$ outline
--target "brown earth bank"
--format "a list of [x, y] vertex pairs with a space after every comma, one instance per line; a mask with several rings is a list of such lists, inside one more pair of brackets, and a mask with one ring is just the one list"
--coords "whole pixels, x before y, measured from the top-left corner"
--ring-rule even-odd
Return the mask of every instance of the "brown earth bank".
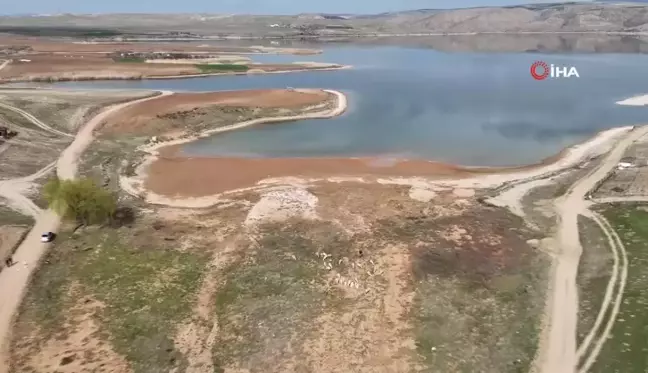
[[146, 189], [154, 193], [166, 196], [189, 197], [198, 197], [212, 195], [231, 190], [251, 186], [264, 179], [293, 176], [318, 178], [334, 176], [437, 176], [441, 178], [472, 176], [471, 172], [452, 165], [435, 162], [411, 160], [402, 161], [389, 165], [376, 158], [280, 158], [258, 159], [232, 158], [196, 158], [173, 154], [176, 149], [170, 148], [163, 150], [160, 158], [149, 166], [146, 171], [147, 177], [144, 185]]
[[165, 149], [160, 158], [148, 167], [145, 188], [154, 193], [166, 196], [183, 197], [199, 197], [213, 195], [227, 191], [251, 186], [264, 179], [293, 176], [318, 178], [336, 176], [410, 176], [467, 177], [473, 173], [452, 165], [435, 162], [408, 160], [386, 165], [378, 158], [269, 158], [265, 159], [239, 158], [198, 158], [169, 155], [174, 149]]
[[83, 55], [73, 54], [62, 55], [46, 54], [29, 54], [14, 59], [0, 71], [0, 82], [45, 81], [86, 80], [137, 79], [172, 77], [221, 75], [291, 71], [320, 70], [333, 68], [337, 66], [311, 66], [296, 64], [251, 64], [248, 71], [241, 72], [210, 70], [202, 70], [195, 65], [190, 64], [127, 62], [116, 61], [104, 55], [88, 54]]
[[455, 178], [464, 178], [486, 174], [502, 174], [534, 169], [557, 161], [566, 151], [548, 158], [536, 164], [516, 167], [470, 167], [426, 160], [400, 159], [392, 159], [378, 156], [372, 157], [346, 158], [262, 158], [186, 157], [181, 151], [181, 145], [173, 145], [160, 150], [159, 156], [146, 170], [145, 189], [157, 194], [170, 197], [201, 197], [252, 186], [265, 179], [287, 177], [325, 178], [334, 176], [371, 177], [420, 177], [446, 179]]
[[[161, 121], [180, 123], [192, 115], [204, 114], [199, 110], [211, 107], [223, 107], [277, 109], [299, 109], [305, 107], [324, 104], [331, 99], [331, 95], [321, 90], [248, 90], [244, 91], [230, 91], [199, 93], [177, 93], [131, 106], [108, 118], [102, 129], [106, 133], [119, 134], [162, 135], [166, 126], [162, 125]], [[210, 117], [203, 120], [209, 121]]]
[[[557, 161], [566, 154], [567, 150], [535, 164], [516, 167], [468, 167], [419, 159], [393, 159], [380, 156], [349, 158], [334, 157], [326, 158], [253, 158], [189, 157], [182, 153], [182, 145], [170, 145], [159, 149], [156, 156], [148, 166], [143, 167], [144, 189], [159, 195], [170, 197], [201, 197], [252, 186], [265, 179], [288, 177], [324, 178], [333, 176], [372, 177], [416, 177], [465, 178], [484, 174], [517, 172], [534, 169]], [[162, 119], [189, 122], [188, 117], [209, 118], [200, 108], [211, 105], [236, 107], [239, 111], [234, 115], [222, 110], [214, 112], [227, 120], [229, 125], [247, 120], [252, 116], [263, 117], [266, 112], [269, 117], [277, 113], [258, 111], [245, 117], [245, 108], [279, 108], [304, 113], [306, 107], [325, 103], [331, 97], [328, 92], [312, 90], [253, 90], [222, 92], [177, 94], [146, 102], [127, 109], [108, 121], [104, 129], [106, 133], [161, 135], [166, 128], [170, 134], [177, 126], [163, 123]], [[199, 129], [199, 125], [193, 124], [192, 130]]]

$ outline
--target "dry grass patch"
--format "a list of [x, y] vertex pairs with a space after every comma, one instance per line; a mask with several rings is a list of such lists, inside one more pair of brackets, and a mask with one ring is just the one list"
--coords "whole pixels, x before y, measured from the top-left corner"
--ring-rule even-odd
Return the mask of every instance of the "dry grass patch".
[[[66, 321], [66, 316], [80, 296], [89, 296], [104, 305], [94, 313], [93, 319], [97, 321], [97, 336], [127, 361], [133, 372], [160, 372], [185, 365], [181, 352], [176, 350], [173, 341], [175, 326], [189, 314], [192, 301], [200, 283], [205, 266], [206, 242], [193, 237], [192, 245], [185, 245], [183, 240], [195, 229], [189, 221], [171, 224], [147, 219], [132, 228], [89, 228], [74, 236], [63, 231], [46, 259], [46, 263], [36, 275], [21, 312], [15, 332], [13, 361], [20, 372], [33, 368], [33, 359], [50, 360], [45, 349], [50, 339], [73, 338], [76, 332]], [[73, 284], [79, 284], [83, 292], [72, 298], [68, 296]], [[212, 235], [205, 231], [208, 239]]]
[[525, 229], [521, 220], [500, 209], [493, 209], [474, 204], [468, 208], [462, 204], [457, 214], [446, 214], [436, 217], [433, 211], [383, 220], [373, 230], [386, 241], [408, 245], [412, 259], [412, 271], [415, 296], [410, 315], [420, 363], [427, 367], [425, 371], [527, 372], [534, 357], [537, 345], [548, 264], [545, 257], [528, 246], [526, 240], [534, 235]]
[[[252, 193], [238, 196], [242, 202], [197, 212], [175, 209], [156, 209], [154, 218], [142, 217], [129, 228], [88, 230], [74, 238], [60, 237], [45, 266], [37, 274], [17, 325], [14, 359], [20, 367], [28, 367], [52, 338], [68, 338], [76, 334], [66, 323], [66, 311], [74, 308], [81, 296], [101, 304], [92, 313], [98, 329], [94, 336], [125, 360], [134, 372], [202, 373], [207, 372], [363, 372], [526, 372], [534, 356], [546, 282], [544, 257], [524, 243], [531, 235], [518, 220], [502, 210], [483, 207], [470, 198], [459, 199], [443, 192], [431, 204], [411, 200], [407, 188], [349, 183], [330, 191], [326, 183], [309, 189], [319, 200], [316, 220], [291, 218], [282, 222], [259, 222], [249, 229], [243, 226], [250, 204], [260, 197]], [[80, 295], [71, 299], [73, 284], [80, 285]], [[60, 364], [60, 354], [46, 360]]]
[[52, 127], [71, 134], [75, 133], [81, 125], [105, 106], [121, 102], [149, 96], [151, 92], [105, 91], [93, 91], [61, 90], [52, 92], [39, 90], [8, 90], [4, 91], [0, 90], [0, 101], [28, 112]]

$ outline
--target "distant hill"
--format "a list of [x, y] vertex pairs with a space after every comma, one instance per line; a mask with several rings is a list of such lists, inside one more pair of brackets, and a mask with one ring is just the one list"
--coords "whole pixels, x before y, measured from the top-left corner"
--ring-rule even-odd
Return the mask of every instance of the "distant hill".
[[50, 28], [86, 28], [101, 29], [107, 36], [111, 29], [126, 33], [145, 33], [188, 32], [201, 35], [239, 36], [258, 37], [264, 36], [279, 37], [319, 37], [438, 33], [511, 33], [614, 32], [648, 33], [648, 0], [620, 3], [608, 0], [590, 3], [553, 3], [498, 7], [488, 7], [461, 9], [424, 9], [368, 15], [328, 14], [309, 14], [280, 16], [256, 15], [176, 14], [128, 14], [72, 15], [68, 14], [41, 16], [0, 16], [0, 26], [4, 31], [8, 28], [45, 32]]

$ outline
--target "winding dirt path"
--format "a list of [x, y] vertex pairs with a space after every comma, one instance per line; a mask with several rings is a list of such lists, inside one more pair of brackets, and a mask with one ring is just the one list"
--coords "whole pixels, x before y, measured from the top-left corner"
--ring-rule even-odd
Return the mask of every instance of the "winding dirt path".
[[[31, 211], [35, 217], [35, 222], [34, 226], [14, 254], [14, 259], [17, 263], [14, 267], [0, 272], [0, 289], [2, 289], [2, 297], [0, 301], [0, 373], [9, 373], [9, 344], [13, 319], [27, 288], [28, 282], [38, 263], [50, 244], [40, 243], [41, 232], [56, 231], [60, 223], [60, 217], [50, 210], [39, 212]], [[173, 93], [168, 91], [162, 91], [160, 95], [132, 101], [111, 106], [106, 109], [86, 123], [76, 135], [73, 142], [64, 150], [56, 164], [56, 170], [60, 179], [72, 179], [76, 177], [79, 157], [93, 140], [93, 132], [97, 126], [101, 124], [106, 117], [128, 106]], [[5, 181], [4, 186], [35, 179], [52, 170], [53, 164], [26, 178]], [[25, 197], [17, 190], [9, 188], [4, 196], [11, 199], [17, 204], [26, 204]], [[25, 117], [32, 120], [33, 116], [26, 113]]]
[[[585, 200], [585, 196], [602, 180], [606, 178], [613, 170], [624, 155], [628, 147], [640, 138], [648, 134], [648, 127], [641, 127], [627, 133], [607, 155], [598, 167], [585, 177], [576, 182], [564, 196], [556, 200], [556, 209], [559, 219], [559, 227], [555, 238], [557, 250], [555, 259], [556, 263], [550, 297], [551, 314], [548, 335], [547, 351], [541, 367], [543, 373], [572, 373], [576, 371], [578, 363], [576, 341], [578, 310], [578, 290], [576, 280], [578, 266], [582, 249], [580, 241], [578, 226], [578, 215], [587, 215], [592, 213], [589, 209], [590, 202]], [[609, 302], [601, 307], [609, 307]]]
[[[612, 310], [605, 327], [594, 344], [594, 348], [584, 362], [578, 373], [587, 373], [596, 360], [605, 342], [608, 340], [617, 317], [621, 306], [627, 280], [628, 272], [628, 261], [626, 248], [617, 233], [605, 217], [595, 212], [591, 212], [592, 217], [603, 230], [610, 241], [611, 247], [616, 247], [620, 253], [621, 261], [617, 292], [614, 298]], [[589, 344], [582, 346], [583, 350], [587, 351], [591, 345], [591, 340]], [[605, 311], [611, 305], [612, 300], [607, 300]]]

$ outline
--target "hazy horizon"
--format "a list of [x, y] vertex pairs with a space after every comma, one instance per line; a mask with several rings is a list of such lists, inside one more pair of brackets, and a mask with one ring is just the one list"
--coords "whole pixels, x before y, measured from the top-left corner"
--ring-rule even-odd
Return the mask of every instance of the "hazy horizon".
[[[399, 1], [375, 0], [363, 0], [352, 2], [341, 0], [332, 0], [322, 3], [306, 3], [299, 0], [248, 0], [244, 2], [237, 0], [221, 0], [217, 3], [206, 0], [186, 0], [180, 3], [144, 1], [135, 2], [124, 0], [114, 0], [110, 2], [81, 2], [77, 0], [61, 0], [54, 2], [47, 0], [25, 0], [20, 2], [13, 2], [6, 4], [0, 12], [3, 15], [44, 15], [77, 14], [143, 13], [162, 14], [166, 13], [185, 14], [199, 13], [230, 14], [278, 15], [291, 15], [305, 13], [358, 14], [373, 14], [386, 12], [425, 9], [452, 9], [476, 7], [501, 6], [546, 3], [553, 2], [544, 0], [530, 0], [526, 1], [514, 0], [403, 0]], [[568, 2], [591, 2], [591, 0], [576, 0]], [[554, 1], [560, 3], [566, 1]]]

